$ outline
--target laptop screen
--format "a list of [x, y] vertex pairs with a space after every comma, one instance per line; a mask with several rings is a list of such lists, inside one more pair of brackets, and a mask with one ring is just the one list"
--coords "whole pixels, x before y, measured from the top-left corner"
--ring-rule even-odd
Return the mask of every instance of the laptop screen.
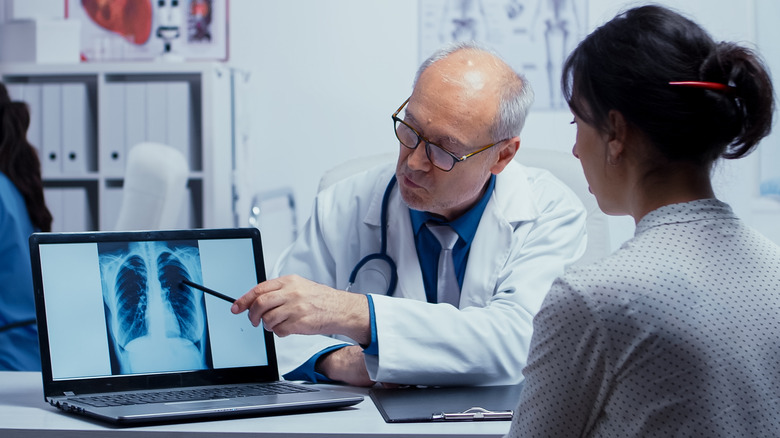
[[262, 328], [253, 327], [245, 314], [234, 315], [229, 311], [232, 304], [181, 282], [188, 280], [237, 299], [265, 277], [258, 230], [192, 230], [146, 232], [38, 234], [31, 238], [31, 249], [36, 278], [36, 306], [44, 305], [38, 312], [41, 333], [44, 373], [50, 370], [52, 381], [157, 375], [169, 373], [196, 373], [250, 367], [266, 367], [274, 360], [273, 341]]

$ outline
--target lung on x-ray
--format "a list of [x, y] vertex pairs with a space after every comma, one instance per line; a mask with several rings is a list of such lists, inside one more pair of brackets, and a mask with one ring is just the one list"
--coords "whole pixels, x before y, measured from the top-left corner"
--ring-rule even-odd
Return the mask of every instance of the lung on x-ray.
[[103, 298], [110, 355], [112, 374], [133, 374], [153, 372], [194, 370], [212, 368], [204, 297], [201, 291], [182, 284], [183, 278], [202, 284], [202, 274], [197, 241], [150, 242], [114, 243], [98, 243]]

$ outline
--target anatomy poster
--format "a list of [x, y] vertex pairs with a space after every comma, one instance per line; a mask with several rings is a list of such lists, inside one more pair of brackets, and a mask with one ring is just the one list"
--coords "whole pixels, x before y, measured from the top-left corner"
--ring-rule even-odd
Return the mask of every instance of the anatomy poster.
[[419, 53], [421, 62], [441, 46], [454, 41], [475, 40], [497, 51], [513, 68], [526, 76], [535, 91], [534, 109], [562, 110], [567, 108], [560, 91], [561, 68], [566, 57], [587, 33], [587, 0], [420, 0], [420, 46]]
[[228, 60], [228, 0], [72, 0], [68, 3], [67, 18], [81, 21], [81, 56], [83, 61], [158, 60], [174, 61], [191, 60]]

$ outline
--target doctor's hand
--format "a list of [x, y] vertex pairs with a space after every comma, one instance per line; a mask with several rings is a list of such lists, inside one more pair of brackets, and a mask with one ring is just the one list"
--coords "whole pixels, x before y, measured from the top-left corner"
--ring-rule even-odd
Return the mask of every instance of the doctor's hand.
[[337, 349], [324, 355], [318, 360], [315, 368], [317, 372], [323, 374], [332, 380], [342, 382], [354, 386], [372, 386], [376, 383], [370, 379], [366, 368], [363, 350], [360, 346], [352, 345]]
[[318, 334], [339, 334], [348, 336], [358, 343], [365, 345], [370, 343], [370, 327], [368, 301], [364, 295], [338, 290], [308, 280], [296, 275], [290, 275], [266, 281], [257, 285], [244, 295], [235, 301], [231, 309], [232, 313], [237, 314], [247, 310], [250, 321], [256, 327], [262, 322], [265, 329], [283, 337], [292, 334], [303, 334], [307, 335]]

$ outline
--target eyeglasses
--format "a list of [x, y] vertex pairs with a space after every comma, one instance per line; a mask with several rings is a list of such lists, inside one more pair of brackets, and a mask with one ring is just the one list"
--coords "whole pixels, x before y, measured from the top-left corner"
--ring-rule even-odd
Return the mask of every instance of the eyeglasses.
[[410, 149], [416, 149], [421, 142], [425, 144], [426, 155], [429, 161], [436, 167], [446, 172], [450, 171], [456, 163], [464, 161], [468, 158], [488, 149], [493, 146], [506, 140], [502, 140], [483, 147], [474, 152], [461, 156], [459, 156], [443, 147], [429, 141], [404, 121], [397, 117], [398, 115], [408, 102], [410, 98], [407, 98], [392, 116], [394, 123], [394, 129], [396, 136], [402, 145]]

